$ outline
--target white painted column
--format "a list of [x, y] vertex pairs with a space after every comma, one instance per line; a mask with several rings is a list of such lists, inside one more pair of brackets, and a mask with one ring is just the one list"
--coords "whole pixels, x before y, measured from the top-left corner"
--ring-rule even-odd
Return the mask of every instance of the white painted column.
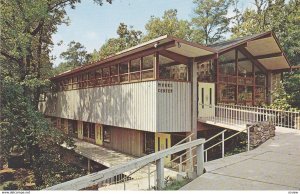
[[160, 159], [156, 161], [156, 167], [157, 183], [157, 187], [159, 190], [164, 188], [165, 187], [164, 182], [164, 158], [160, 158]]
[[197, 168], [197, 176], [199, 176], [203, 174], [204, 168], [204, 144], [201, 144], [197, 146], [196, 148]]

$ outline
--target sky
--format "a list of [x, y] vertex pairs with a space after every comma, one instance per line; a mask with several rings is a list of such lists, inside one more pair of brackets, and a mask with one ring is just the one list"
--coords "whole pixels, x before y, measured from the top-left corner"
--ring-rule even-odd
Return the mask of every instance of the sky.
[[[145, 31], [144, 25], [148, 22], [151, 16], [161, 17], [166, 9], [177, 9], [178, 13], [178, 18], [189, 20], [192, 18], [194, 5], [192, 0], [113, 0], [112, 4], [105, 3], [101, 6], [94, 3], [93, 0], [82, 0], [82, 2], [77, 5], [75, 9], [67, 8], [67, 12], [70, 22], [68, 26], [64, 24], [59, 26], [57, 33], [53, 35], [54, 46], [51, 54], [56, 58], [53, 62], [56, 67], [62, 60], [59, 56], [61, 52], [65, 51], [69, 42], [74, 41], [79, 42], [85, 46], [87, 51], [92, 52], [95, 48], [97, 51], [106, 40], [113, 37], [117, 37], [116, 31], [118, 26], [122, 22], [129, 26], [133, 26], [137, 30]], [[251, 0], [241, 0], [241, 7], [244, 8], [251, 5]], [[57, 45], [60, 41], [64, 41], [61, 45]], [[232, 10], [229, 10], [229, 15], [232, 15]]]

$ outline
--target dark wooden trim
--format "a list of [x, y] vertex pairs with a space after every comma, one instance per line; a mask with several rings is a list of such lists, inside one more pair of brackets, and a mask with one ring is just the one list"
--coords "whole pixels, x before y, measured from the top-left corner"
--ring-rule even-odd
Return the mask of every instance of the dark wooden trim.
[[160, 55], [164, 55], [163, 56], [171, 59], [184, 64], [188, 64], [189, 60], [189, 58], [185, 56], [178, 54], [167, 50], [163, 50], [159, 52]]
[[236, 104], [238, 104], [238, 93], [239, 89], [238, 91], [239, 87], [239, 83], [238, 85], [239, 81], [238, 83], [239, 77], [238, 72], [239, 74], [238, 69], [238, 51], [239, 50], [235, 49], [235, 61], [236, 75], [236, 91], [235, 96]]
[[198, 63], [202, 63], [209, 60], [213, 60], [218, 58], [218, 54], [210, 54], [212, 55], [203, 56], [194, 58], [194, 61]]
[[271, 58], [275, 57], [279, 57], [283, 56], [283, 53], [281, 52], [279, 53], [274, 53], [263, 55], [258, 56], [254, 56], [254, 58], [258, 60], [261, 59]]
[[222, 55], [235, 49], [238, 47], [247, 47], [248, 45], [248, 43], [246, 42], [243, 43], [235, 45], [233, 45], [225, 49], [220, 50], [218, 53], [220, 55]]
[[247, 47], [249, 41], [251, 41], [259, 39], [267, 38], [272, 36], [272, 32], [270, 31], [263, 33], [256, 36], [237, 43], [229, 47], [222, 49], [218, 51], [219, 54], [223, 54], [239, 46], [243, 47]]
[[239, 47], [238, 50], [249, 59], [253, 63], [265, 73], [267, 73], [267, 69], [256, 59], [254, 57], [247, 49], [243, 47]]
[[170, 38], [180, 43], [187, 44], [187, 45], [199, 48], [213, 53], [217, 53], [217, 51], [215, 49], [205, 46], [202, 45], [197, 43], [190, 42], [185, 40], [170, 36], [167, 36]]
[[278, 73], [291, 71], [300, 69], [300, 66], [290, 66], [289, 68], [279, 69], [274, 70], [270, 71], [273, 73]]
[[[50, 80], [54, 80], [75, 74], [79, 72], [81, 73], [85, 73], [87, 71], [91, 71], [95, 70], [101, 66], [102, 67], [104, 67], [112, 65], [126, 61], [138, 58], [152, 54], [156, 52], [170, 48], [175, 46], [175, 41], [171, 41], [160, 45], [159, 47], [155, 48], [150, 48], [143, 51], [140, 51], [136, 53], [127, 55], [123, 54], [113, 56], [108, 58], [101, 61], [99, 61], [86, 65], [83, 66], [79, 68], [77, 68], [69, 72], [64, 73], [50, 78]], [[126, 56], [121, 56], [124, 55]]]

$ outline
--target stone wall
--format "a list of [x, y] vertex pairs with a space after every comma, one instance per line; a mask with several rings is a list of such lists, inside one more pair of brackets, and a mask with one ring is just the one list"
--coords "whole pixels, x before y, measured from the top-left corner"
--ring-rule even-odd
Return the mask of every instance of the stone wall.
[[258, 122], [260, 123], [256, 123], [251, 127], [250, 128], [250, 144], [252, 148], [258, 147], [260, 145], [265, 142], [272, 137], [276, 136], [275, 135], [275, 125], [274, 125], [270, 122]]

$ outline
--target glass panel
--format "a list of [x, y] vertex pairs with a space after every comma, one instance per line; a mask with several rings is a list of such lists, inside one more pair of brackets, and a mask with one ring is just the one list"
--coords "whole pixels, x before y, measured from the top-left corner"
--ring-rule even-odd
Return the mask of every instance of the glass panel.
[[188, 79], [188, 70], [187, 65], [183, 64], [181, 64], [173, 60], [163, 56], [159, 55], [159, 78], [163, 79], [174, 80], [180, 80], [187, 81]]
[[235, 50], [232, 50], [228, 52], [223, 54], [219, 57], [219, 62], [229, 63], [227, 62], [231, 61], [229, 62], [234, 62], [235, 60]]
[[131, 73], [130, 76], [130, 81], [133, 81], [140, 80], [140, 72], [135, 72], [137, 73]]
[[238, 62], [238, 84], [243, 85], [253, 85], [253, 75], [252, 64], [249, 60], [245, 61]]
[[111, 139], [111, 130], [105, 126], [104, 125], [103, 132], [103, 141], [107, 143], [110, 143]]
[[89, 128], [89, 138], [94, 139], [95, 139], [95, 124], [93, 123], [88, 124], [90, 125]]
[[142, 73], [142, 80], [149, 79], [153, 78], [154, 76], [153, 71], [151, 68], [150, 70], [144, 71]]
[[198, 76], [197, 80], [201, 82], [214, 82], [215, 80], [215, 72], [214, 67], [212, 61], [206, 61], [206, 62], [199, 64], [197, 64], [197, 78]]
[[85, 122], [83, 122], [83, 137], [88, 137], [89, 129], [90, 125], [89, 127], [89, 123]]
[[252, 99], [253, 87], [249, 86], [238, 86], [238, 103], [241, 104], [246, 104], [246, 102], [252, 102]]
[[142, 69], [144, 70], [148, 69], [152, 69], [154, 65], [154, 56], [152, 55], [147, 56], [143, 57], [143, 64]]
[[101, 83], [105, 85], [109, 84], [110, 80], [109, 82], [110, 78], [109, 75], [110, 77], [110, 68], [109, 67], [105, 67], [104, 69], [103, 67], [103, 73], [102, 71], [103, 75], [102, 73], [103, 78], [102, 76], [103, 82]]
[[260, 69], [255, 66], [255, 79], [256, 85], [265, 86], [266, 86], [266, 76]]
[[120, 74], [128, 73], [128, 62], [123, 62], [125, 63], [121, 63], [119, 69], [120, 67], [119, 72], [120, 70]]
[[261, 105], [265, 103], [266, 99], [266, 88], [261, 86], [256, 86], [255, 89], [255, 105]]
[[111, 74], [109, 75], [117, 75], [118, 73], [118, 66], [116, 65], [114, 65], [110, 67], [111, 69]]
[[128, 74], [123, 74], [125, 75], [120, 75], [120, 82], [128, 82]]
[[130, 72], [133, 72], [140, 71], [140, 58], [137, 58], [139, 59], [131, 60], [130, 68]]
[[219, 84], [218, 87], [219, 88], [218, 91], [218, 96], [219, 102], [234, 102], [236, 101], [235, 97], [236, 89], [236, 85], [229, 85]]
[[100, 69], [96, 70], [96, 74], [95, 72], [96, 78], [101, 78], [102, 76], [102, 68], [101, 67]]

